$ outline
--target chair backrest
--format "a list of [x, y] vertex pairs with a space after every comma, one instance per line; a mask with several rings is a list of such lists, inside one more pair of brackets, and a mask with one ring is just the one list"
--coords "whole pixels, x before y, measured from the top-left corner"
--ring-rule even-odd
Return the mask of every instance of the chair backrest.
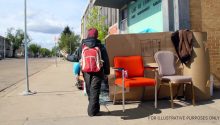
[[[140, 56], [125, 56], [123, 57], [114, 57], [114, 67], [117, 68], [125, 68], [123, 69], [127, 70], [128, 74], [128, 77], [143, 77], [144, 75], [144, 68], [142, 60], [142, 57]], [[116, 72], [116, 77], [118, 77], [116, 78], [121, 77], [121, 73]]]
[[175, 75], [175, 71], [174, 60], [174, 54], [172, 52], [168, 51], [159, 51], [157, 52], [156, 52], [154, 56], [155, 60], [159, 67], [159, 75], [164, 76]]

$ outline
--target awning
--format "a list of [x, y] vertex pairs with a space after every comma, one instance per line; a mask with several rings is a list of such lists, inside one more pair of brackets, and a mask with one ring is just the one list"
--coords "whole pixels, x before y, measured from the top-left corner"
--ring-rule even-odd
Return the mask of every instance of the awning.
[[107, 7], [111, 8], [115, 8], [120, 9], [125, 5], [132, 1], [136, 1], [134, 0], [94, 0], [94, 5], [99, 6]]

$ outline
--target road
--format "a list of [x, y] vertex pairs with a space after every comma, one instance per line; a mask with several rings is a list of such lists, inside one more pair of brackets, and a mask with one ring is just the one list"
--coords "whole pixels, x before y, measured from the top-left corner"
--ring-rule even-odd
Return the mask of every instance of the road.
[[[25, 79], [25, 60], [23, 59], [3, 59], [5, 60], [0, 60], [0, 92], [9, 87], [19, 82], [20, 81]], [[29, 76], [30, 76], [54, 64], [55, 64], [55, 60], [52, 58], [30, 58], [28, 61], [28, 66]]]

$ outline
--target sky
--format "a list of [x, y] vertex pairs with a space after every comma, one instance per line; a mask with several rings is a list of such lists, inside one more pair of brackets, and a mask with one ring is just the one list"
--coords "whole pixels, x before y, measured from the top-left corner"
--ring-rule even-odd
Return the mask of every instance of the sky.
[[[88, 3], [88, 0], [27, 0], [27, 32], [31, 39], [32, 39], [31, 43], [38, 43], [41, 47], [51, 49], [55, 44], [54, 39], [59, 37], [60, 33], [63, 31], [64, 27], [69, 26], [71, 30], [80, 35], [81, 29], [81, 18], [83, 14]], [[12, 27], [16, 29], [20, 29], [24, 30], [24, 0], [0, 0], [0, 35], [5, 37], [7, 34], [7, 29]]]

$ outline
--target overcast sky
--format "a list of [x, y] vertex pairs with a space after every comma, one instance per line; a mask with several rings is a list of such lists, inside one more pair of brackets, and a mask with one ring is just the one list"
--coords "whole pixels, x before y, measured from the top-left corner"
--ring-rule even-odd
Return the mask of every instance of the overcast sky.
[[[54, 42], [53, 41], [55, 36], [59, 37], [59, 34], [63, 31], [64, 27], [68, 25], [71, 29], [73, 31], [77, 33], [78, 34], [80, 34], [81, 16], [82, 18], [83, 12], [84, 12], [88, 2], [88, 0], [27, 0], [27, 18], [28, 34], [31, 38], [32, 39], [32, 43], [37, 43], [42, 46], [40, 47], [45, 47], [50, 49], [54, 46]], [[6, 36], [7, 29], [11, 27], [13, 27], [16, 29], [21, 28], [19, 29], [24, 29], [24, 0], [0, 0], [0, 35], [2, 36]]]

